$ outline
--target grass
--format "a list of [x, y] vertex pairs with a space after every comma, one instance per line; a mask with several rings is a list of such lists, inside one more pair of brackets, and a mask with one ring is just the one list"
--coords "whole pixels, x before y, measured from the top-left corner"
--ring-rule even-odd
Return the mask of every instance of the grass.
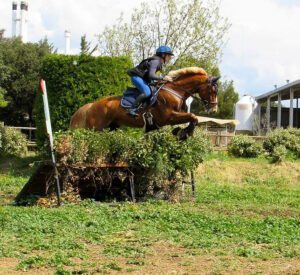
[[12, 199], [26, 182], [33, 168], [28, 165], [34, 161], [38, 161], [38, 157], [6, 160], [0, 164], [0, 252], [0, 274], [30, 270], [53, 274], [99, 274], [142, 273], [165, 274], [171, 269], [179, 273], [204, 274], [209, 271], [215, 274], [234, 272], [242, 272], [246, 274], [274, 271], [283, 274], [300, 272], [300, 177], [300, 163], [296, 161], [288, 161], [278, 165], [270, 164], [265, 158], [253, 159], [236, 159], [223, 154], [215, 154], [199, 167], [196, 173], [197, 190], [195, 199], [190, 196], [191, 190], [186, 190], [187, 197], [180, 203], [174, 204], [164, 201], [154, 200], [133, 205], [127, 201], [113, 206], [103, 203], [87, 200], [78, 205], [67, 205], [60, 208], [18, 207], [12, 205]]

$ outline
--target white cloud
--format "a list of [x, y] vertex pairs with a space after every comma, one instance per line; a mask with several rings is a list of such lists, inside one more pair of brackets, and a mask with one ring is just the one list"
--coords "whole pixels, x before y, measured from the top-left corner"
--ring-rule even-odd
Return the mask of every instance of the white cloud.
[[[85, 33], [88, 40], [92, 40], [96, 43], [95, 35], [101, 33], [105, 26], [113, 24], [122, 12], [124, 13], [124, 19], [130, 18], [133, 8], [139, 6], [142, 0], [122, 0], [97, 1], [95, 0], [44, 0], [27, 0], [29, 8], [28, 15], [29, 19], [28, 28], [28, 37], [30, 41], [35, 42], [47, 36], [50, 42], [62, 52], [64, 47], [64, 31], [67, 29], [71, 31], [71, 47], [75, 53], [79, 48], [80, 38]], [[0, 28], [6, 29], [6, 37], [11, 36], [11, 11], [12, 1], [4, 0], [0, 0]]]
[[[265, 89], [271, 90], [274, 84], [283, 85], [286, 79], [295, 80], [300, 78], [300, 53], [299, 55], [300, 42], [300, 2], [297, 6], [295, 1], [285, 1], [284, 5], [282, 1], [270, 0], [245, 0], [241, 1], [233, 0], [222, 0], [221, 11], [224, 16], [228, 17], [232, 24], [229, 35], [230, 39], [227, 45], [221, 68], [226, 68], [228, 77], [236, 80], [237, 87], [240, 92], [249, 92], [253, 94], [261, 93]], [[255, 72], [254, 79], [250, 77], [254, 71]], [[246, 74], [249, 70], [249, 75]]]

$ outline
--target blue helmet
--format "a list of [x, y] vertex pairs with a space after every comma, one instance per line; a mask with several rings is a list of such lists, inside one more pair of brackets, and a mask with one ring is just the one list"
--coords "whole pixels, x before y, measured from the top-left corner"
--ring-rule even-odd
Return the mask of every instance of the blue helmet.
[[157, 48], [156, 53], [158, 55], [163, 53], [171, 55], [175, 55], [172, 53], [172, 49], [170, 47], [166, 46], [159, 46], [161, 47]]

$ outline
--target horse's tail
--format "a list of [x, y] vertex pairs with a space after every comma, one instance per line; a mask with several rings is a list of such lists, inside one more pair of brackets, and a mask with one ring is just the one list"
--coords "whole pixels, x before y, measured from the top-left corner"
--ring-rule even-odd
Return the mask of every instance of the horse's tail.
[[70, 125], [69, 124], [69, 129], [86, 128], [87, 128], [86, 125], [87, 112], [93, 103], [89, 103], [81, 107], [75, 112], [71, 118]]

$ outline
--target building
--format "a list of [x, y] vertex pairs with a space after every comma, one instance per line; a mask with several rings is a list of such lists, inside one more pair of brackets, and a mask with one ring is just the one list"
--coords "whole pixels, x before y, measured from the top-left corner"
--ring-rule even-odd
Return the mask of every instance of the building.
[[[260, 95], [255, 98], [258, 104], [255, 112], [256, 120], [256, 126], [257, 134], [264, 134], [272, 128], [281, 127], [285, 128], [289, 126], [291, 127], [300, 128], [300, 115], [299, 108], [300, 86], [300, 80], [292, 82], [287, 81], [287, 84], [283, 86], [278, 88], [275, 85], [275, 89], [267, 93]], [[287, 107], [284, 105], [290, 105]]]

